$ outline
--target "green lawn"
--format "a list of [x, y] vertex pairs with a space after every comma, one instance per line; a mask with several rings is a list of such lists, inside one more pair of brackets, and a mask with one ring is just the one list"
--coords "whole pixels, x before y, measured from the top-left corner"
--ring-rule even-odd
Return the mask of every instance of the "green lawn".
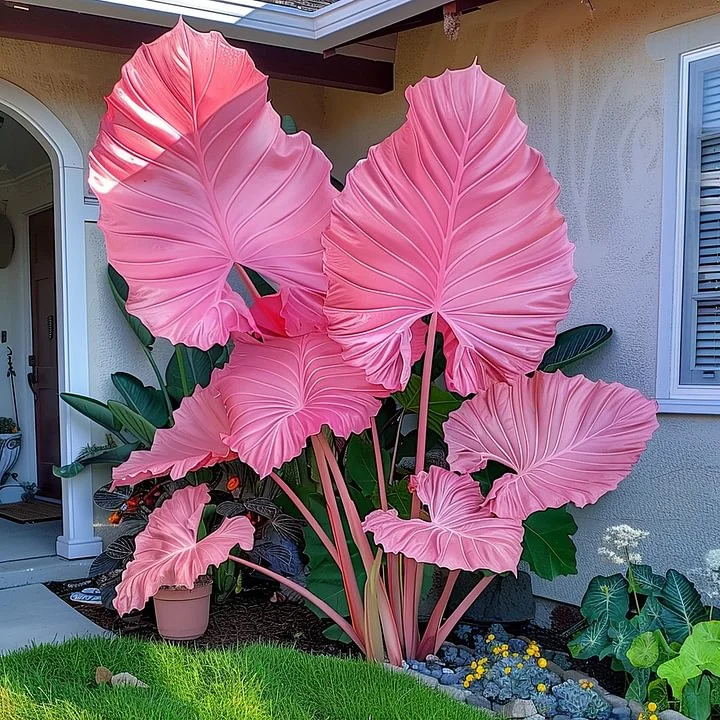
[[[256, 645], [228, 651], [196, 651], [176, 646], [124, 639], [94, 639], [38, 647], [0, 657], [0, 719], [5, 720], [460, 720], [487, 720], [487, 714], [452, 700], [399, 673], [388, 672], [381, 667], [364, 662], [309, 655], [290, 649]], [[150, 685], [149, 689], [95, 686], [95, 668], [101, 664], [116, 672], [128, 671]]]

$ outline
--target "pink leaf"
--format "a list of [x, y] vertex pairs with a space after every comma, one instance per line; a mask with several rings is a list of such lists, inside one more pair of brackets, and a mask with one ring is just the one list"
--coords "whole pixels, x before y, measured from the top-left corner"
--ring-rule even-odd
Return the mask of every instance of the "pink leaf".
[[259, 334], [263, 337], [269, 337], [278, 336], [283, 337], [287, 336], [286, 324], [284, 319], [281, 314], [283, 305], [281, 296], [278, 293], [258, 298], [252, 305], [250, 309], [256, 325]]
[[174, 479], [183, 478], [189, 472], [237, 457], [220, 438], [229, 431], [230, 425], [226, 411], [216, 385], [217, 373], [206, 388], [198, 386], [190, 397], [184, 398], [173, 416], [174, 427], [156, 430], [151, 450], [135, 451], [127, 461], [112, 470], [113, 486], [124, 485], [134, 485], [148, 478], [170, 475]]
[[218, 384], [230, 419], [231, 429], [224, 441], [241, 457], [263, 477], [300, 453], [308, 437], [318, 433], [327, 424], [336, 434], [344, 437], [363, 431], [380, 408], [380, 402], [375, 396], [388, 394], [382, 388], [369, 384], [362, 371], [343, 361], [339, 347], [324, 334], [314, 333], [297, 338], [273, 338], [261, 343], [250, 340], [237, 343], [228, 365], [218, 373]]
[[568, 242], [565, 221], [554, 203], [559, 191], [540, 154], [525, 143], [526, 128], [516, 114], [514, 101], [500, 84], [475, 65], [460, 71], [448, 71], [438, 78], [424, 79], [406, 91], [409, 107], [406, 124], [377, 146], [349, 173], [346, 188], [333, 204], [329, 228], [324, 232], [325, 264], [329, 285], [325, 308], [331, 337], [341, 344], [345, 359], [365, 369], [369, 379], [394, 391], [405, 386], [411, 370], [411, 327], [417, 319], [437, 311], [448, 357], [446, 376], [448, 388], [468, 395], [497, 381], [533, 370], [554, 341], [557, 323], [566, 316], [575, 275], [572, 269], [573, 246]]
[[330, 184], [330, 163], [303, 132], [288, 136], [281, 130], [279, 117], [267, 100], [267, 77], [256, 69], [246, 51], [229, 46], [219, 33], [197, 33], [182, 22], [151, 44], [142, 46], [123, 68], [122, 77], [107, 100], [108, 108], [90, 159], [90, 185], [98, 196], [109, 261], [129, 283], [128, 311], [141, 319], [154, 334], [205, 349], [227, 342], [230, 333], [255, 330], [255, 323], [242, 297], [234, 292], [226, 280], [235, 265], [250, 267], [278, 285], [290, 332], [304, 332], [325, 322], [321, 311], [326, 282], [322, 272], [321, 232], [327, 223], [330, 205], [336, 192]]
[[114, 604], [119, 614], [123, 615], [134, 609], [142, 609], [147, 601], [163, 586], [170, 585], [192, 588], [197, 578], [205, 573], [210, 566], [217, 566], [226, 560], [231, 549], [237, 545], [246, 550], [253, 549], [254, 529], [247, 517], [240, 516], [224, 519], [219, 528], [198, 542], [197, 534], [204, 507], [210, 498], [207, 488], [203, 485], [184, 488], [178, 491], [151, 514], [146, 528], [137, 536], [133, 560], [127, 565], [118, 588]]
[[433, 465], [428, 472], [421, 472], [412, 478], [411, 482], [419, 498], [429, 509], [430, 523], [420, 519], [402, 520], [395, 510], [375, 510], [366, 517], [362, 528], [367, 532], [372, 532], [376, 543], [382, 545], [386, 552], [400, 553], [419, 562], [430, 563], [453, 570], [465, 570], [472, 571], [484, 569], [499, 573], [509, 571], [515, 574], [522, 550], [523, 528], [520, 520], [494, 517], [482, 508], [483, 498], [478, 484], [470, 475], [458, 475]]
[[628, 475], [658, 425], [656, 418], [657, 404], [637, 391], [615, 383], [593, 382], [582, 376], [567, 377], [558, 372], [550, 374], [537, 372], [531, 378], [521, 377], [509, 384], [500, 383], [477, 395], [451, 414], [444, 426], [445, 437], [449, 450], [448, 463], [458, 472], [472, 472], [483, 468], [491, 458], [515, 470], [494, 482], [485, 506], [498, 516], [525, 518], [533, 512], [571, 502], [580, 508], [596, 501]]

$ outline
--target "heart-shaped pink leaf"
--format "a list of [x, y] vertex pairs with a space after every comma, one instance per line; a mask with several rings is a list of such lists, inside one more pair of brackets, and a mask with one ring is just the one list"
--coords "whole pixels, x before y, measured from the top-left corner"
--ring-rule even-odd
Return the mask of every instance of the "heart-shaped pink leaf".
[[123, 572], [122, 580], [118, 586], [114, 605], [119, 614], [123, 615], [134, 609], [142, 609], [147, 601], [164, 585], [192, 588], [197, 578], [205, 573], [210, 566], [217, 566], [226, 560], [231, 549], [238, 545], [244, 550], [252, 550], [254, 539], [254, 529], [250, 521], [244, 516], [225, 518], [219, 528], [201, 540], [197, 541], [198, 528], [204, 507], [210, 498], [207, 488], [203, 485], [187, 487], [177, 491], [151, 514], [146, 528], [136, 537], [134, 557]]
[[198, 386], [192, 395], [183, 399], [179, 407], [173, 415], [174, 427], [156, 430], [151, 450], [136, 450], [126, 462], [112, 470], [113, 486], [134, 485], [148, 478], [170, 475], [174, 479], [182, 478], [189, 472], [237, 457], [221, 438], [230, 431], [230, 423], [215, 381], [216, 373], [206, 389]]
[[326, 283], [322, 270], [321, 232], [327, 223], [331, 201], [336, 193], [330, 183], [330, 163], [303, 132], [288, 136], [280, 127], [280, 118], [267, 100], [267, 77], [256, 69], [246, 51], [229, 46], [218, 32], [199, 34], [180, 21], [173, 30], [139, 49], [123, 69], [121, 79], [107, 100], [108, 108], [90, 159], [90, 184], [99, 199], [109, 261], [129, 283], [128, 311], [141, 319], [154, 334], [205, 349], [227, 342], [230, 333], [257, 329], [243, 298], [232, 290], [226, 279], [235, 266], [250, 267], [278, 285], [289, 332], [296, 334], [323, 325], [322, 304]]
[[559, 191], [540, 154], [525, 143], [526, 131], [505, 88], [475, 65], [460, 71], [448, 71], [438, 78], [424, 79], [406, 91], [409, 107], [405, 124], [377, 146], [349, 174], [346, 187], [333, 204], [330, 223], [324, 234], [325, 264], [329, 285], [325, 308], [331, 337], [341, 344], [345, 359], [365, 369], [369, 379], [394, 391], [405, 386], [412, 363], [411, 327], [418, 318], [437, 312], [447, 360], [446, 380], [449, 388], [467, 395], [501, 380], [534, 370], [555, 338], [557, 323], [566, 316], [575, 275], [572, 268], [573, 247], [555, 200]]
[[483, 468], [491, 458], [514, 470], [495, 481], [486, 501], [486, 507], [498, 516], [524, 518], [536, 511], [572, 503], [579, 507], [596, 502], [600, 496], [613, 489], [628, 475], [657, 427], [657, 404], [637, 391], [617, 383], [593, 382], [582, 376], [568, 377], [559, 372], [549, 373], [536, 372], [532, 377], [519, 377], [511, 383], [499, 383], [478, 394], [450, 415], [444, 426], [445, 438], [449, 449], [448, 462], [457, 472], [472, 472]]
[[372, 532], [376, 543], [382, 545], [386, 552], [400, 553], [419, 562], [435, 564], [449, 569], [474, 571], [484, 569], [496, 572], [516, 572], [522, 551], [523, 527], [519, 520], [495, 517], [482, 507], [483, 499], [478, 483], [469, 475], [459, 475], [433, 465], [428, 472], [420, 472], [409, 481], [422, 503], [428, 507], [430, 522], [419, 519], [401, 520], [395, 510], [375, 510], [366, 517], [362, 528], [367, 532]]
[[368, 382], [363, 372], [343, 361], [339, 346], [322, 333], [313, 333], [302, 337], [284, 338], [271, 338], [262, 343], [250, 339], [236, 344], [229, 363], [218, 375], [218, 385], [230, 420], [231, 430], [223, 441], [262, 477], [299, 454], [309, 437], [318, 433], [325, 424], [336, 434], [345, 437], [368, 428], [372, 417], [379, 411], [380, 403], [376, 396], [388, 395], [385, 390]]

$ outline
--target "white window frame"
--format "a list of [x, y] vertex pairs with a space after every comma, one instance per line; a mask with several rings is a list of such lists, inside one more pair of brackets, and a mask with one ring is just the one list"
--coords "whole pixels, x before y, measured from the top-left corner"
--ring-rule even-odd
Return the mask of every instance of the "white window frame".
[[655, 60], [664, 61], [664, 110], [662, 208], [662, 225], [660, 251], [660, 267], [656, 396], [661, 413], [678, 413], [720, 414], [720, 386], [681, 384], [681, 346], [682, 340], [685, 260], [686, 180], [688, 160], [689, 78], [691, 63], [720, 54], [720, 13], [706, 18], [656, 32], [648, 36], [646, 43], [647, 51]]

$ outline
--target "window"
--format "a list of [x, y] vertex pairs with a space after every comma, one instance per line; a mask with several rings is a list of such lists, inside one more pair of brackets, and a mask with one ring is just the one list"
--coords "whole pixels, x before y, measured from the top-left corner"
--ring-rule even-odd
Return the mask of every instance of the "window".
[[660, 275], [660, 301], [658, 331], [657, 396], [661, 412], [720, 413], [720, 43], [720, 14], [655, 33], [647, 39], [649, 53], [665, 64], [663, 204]]

